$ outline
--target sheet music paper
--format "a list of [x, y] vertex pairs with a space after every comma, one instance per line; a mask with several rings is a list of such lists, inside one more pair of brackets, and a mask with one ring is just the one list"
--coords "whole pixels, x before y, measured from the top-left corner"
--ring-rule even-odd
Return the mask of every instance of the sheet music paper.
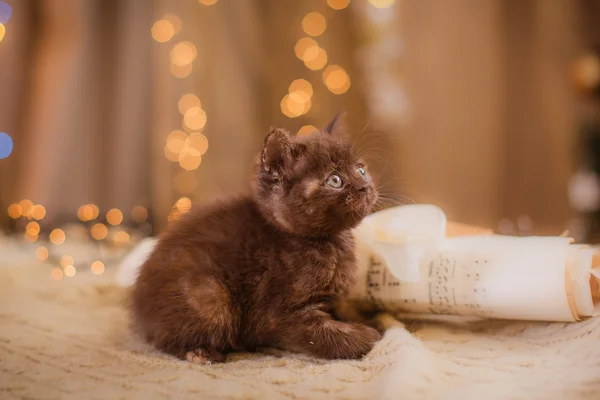
[[569, 237], [532, 237], [488, 236], [447, 238], [440, 243], [437, 248], [426, 251], [418, 261], [418, 281], [399, 280], [391, 271], [390, 262], [395, 262], [393, 258], [374, 250], [373, 245], [362, 240], [358, 234], [357, 255], [359, 266], [358, 282], [350, 298], [367, 300], [384, 310], [424, 314], [441, 314], [510, 319], [553, 321], [575, 321], [594, 314], [597, 309], [590, 286], [590, 274], [593, 250], [582, 246], [572, 245]]

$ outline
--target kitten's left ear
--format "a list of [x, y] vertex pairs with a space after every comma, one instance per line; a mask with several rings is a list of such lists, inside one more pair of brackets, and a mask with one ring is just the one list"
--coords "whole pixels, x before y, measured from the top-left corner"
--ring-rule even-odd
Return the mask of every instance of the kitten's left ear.
[[345, 117], [345, 113], [343, 112], [338, 112], [332, 119], [323, 131], [326, 135], [327, 134], [334, 136], [338, 136], [342, 134], [343, 130], [343, 120]]
[[273, 175], [279, 175], [282, 169], [288, 165], [292, 161], [294, 150], [294, 141], [291, 133], [283, 129], [271, 128], [271, 129], [265, 138], [263, 148], [261, 154], [261, 164], [263, 169]]

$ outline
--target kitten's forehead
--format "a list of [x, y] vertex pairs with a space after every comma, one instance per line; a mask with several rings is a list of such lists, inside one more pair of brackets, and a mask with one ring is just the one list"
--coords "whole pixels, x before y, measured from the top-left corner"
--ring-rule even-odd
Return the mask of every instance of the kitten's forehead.
[[311, 158], [321, 164], [328, 163], [341, 164], [355, 162], [356, 158], [352, 151], [350, 143], [348, 141], [322, 134], [321, 135], [317, 134], [305, 141], [307, 149], [307, 157]]

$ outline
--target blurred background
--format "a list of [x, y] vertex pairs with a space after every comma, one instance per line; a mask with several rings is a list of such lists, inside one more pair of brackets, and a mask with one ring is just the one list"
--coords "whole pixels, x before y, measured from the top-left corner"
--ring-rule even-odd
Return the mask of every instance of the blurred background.
[[358, 148], [371, 156], [370, 170], [381, 182], [387, 206], [414, 202], [440, 205], [452, 220], [489, 227], [506, 234], [559, 234], [568, 228], [579, 241], [597, 241], [600, 200], [600, 131], [597, 111], [600, 93], [600, 57], [594, 46], [600, 43], [600, 1], [587, 0], [79, 0], [3, 0], [0, 8], [0, 231], [17, 236], [41, 259], [60, 259], [63, 268], [52, 275], [74, 274], [72, 254], [64, 261], [65, 245], [79, 241], [96, 243], [99, 251], [125, 250], [143, 236], [157, 234], [192, 205], [220, 193], [245, 189], [254, 157], [272, 124], [304, 135], [324, 126], [337, 111], [347, 111], [346, 125]]

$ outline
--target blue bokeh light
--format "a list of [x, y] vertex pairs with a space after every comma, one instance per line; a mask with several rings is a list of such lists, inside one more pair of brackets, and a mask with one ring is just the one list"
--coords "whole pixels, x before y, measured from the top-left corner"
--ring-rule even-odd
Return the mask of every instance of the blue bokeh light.
[[12, 15], [12, 7], [7, 3], [3, 1], [0, 1], [0, 23], [5, 24], [9, 21]]
[[0, 159], [2, 159], [6, 158], [12, 153], [13, 147], [13, 141], [11, 137], [7, 134], [3, 132], [0, 132]]

